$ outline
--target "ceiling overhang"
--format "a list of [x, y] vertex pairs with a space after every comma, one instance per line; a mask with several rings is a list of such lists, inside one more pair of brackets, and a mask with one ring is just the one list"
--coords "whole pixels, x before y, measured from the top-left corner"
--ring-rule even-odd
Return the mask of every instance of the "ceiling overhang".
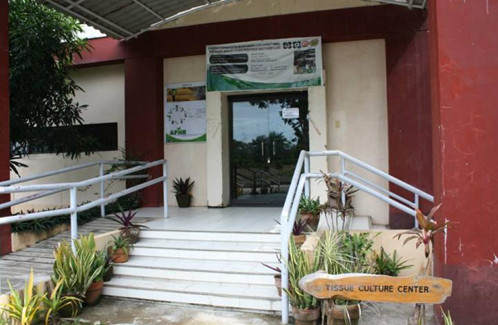
[[425, 9], [427, 4], [427, 0], [364, 0], [367, 1], [373, 1], [387, 4], [391, 4], [404, 6], [409, 8], [410, 9]]
[[36, 0], [39, 2], [55, 9], [63, 13], [71, 16], [97, 29], [103, 33], [114, 38], [128, 40], [168, 22], [179, 18], [185, 15], [211, 7], [244, 0], [108, 0], [104, 1], [100, 0]]

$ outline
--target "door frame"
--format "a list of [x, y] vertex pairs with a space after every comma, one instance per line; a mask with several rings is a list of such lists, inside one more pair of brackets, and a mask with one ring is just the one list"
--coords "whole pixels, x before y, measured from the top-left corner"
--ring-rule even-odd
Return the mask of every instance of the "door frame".
[[[299, 96], [306, 100], [308, 107], [308, 115], [310, 110], [309, 103], [308, 89], [303, 90], [287, 91], [264, 93], [245, 94], [237, 95], [227, 95], [228, 113], [229, 141], [229, 192], [230, 196], [229, 203], [230, 206], [237, 206], [282, 207], [282, 204], [263, 203], [260, 201], [250, 202], [238, 202], [234, 199], [236, 191], [233, 180], [234, 177], [233, 172], [233, 161], [232, 157], [233, 143], [233, 104], [236, 102], [241, 102], [260, 99], [275, 99], [284, 96]], [[308, 127], [308, 144], [310, 145], [309, 125]]]

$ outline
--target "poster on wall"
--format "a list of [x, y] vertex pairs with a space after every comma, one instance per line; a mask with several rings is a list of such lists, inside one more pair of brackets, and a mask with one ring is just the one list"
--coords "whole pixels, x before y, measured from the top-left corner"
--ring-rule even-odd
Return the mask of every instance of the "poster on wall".
[[169, 84], [165, 85], [165, 112], [164, 116], [165, 122], [165, 143], [184, 142], [199, 142], [206, 141], [206, 106], [205, 95], [206, 87], [204, 82], [197, 82], [199, 83]]
[[307, 37], [305, 38], [297, 38], [270, 40], [265, 40], [249, 42], [206, 46], [207, 78], [207, 91], [225, 91], [298, 88], [323, 85], [321, 37]]

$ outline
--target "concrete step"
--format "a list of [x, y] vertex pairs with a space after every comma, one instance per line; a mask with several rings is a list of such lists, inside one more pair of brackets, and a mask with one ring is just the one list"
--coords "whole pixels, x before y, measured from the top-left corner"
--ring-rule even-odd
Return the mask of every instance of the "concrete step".
[[254, 233], [153, 230], [148, 229], [141, 232], [141, 238], [131, 251], [131, 256], [127, 263], [115, 265], [114, 270], [116, 277], [105, 286], [104, 294], [115, 296], [224, 307], [268, 311], [280, 311], [280, 300], [275, 289], [273, 276], [275, 272], [263, 266], [261, 262], [274, 266], [278, 266], [277, 254], [280, 246], [280, 235], [269, 233]]
[[181, 231], [173, 230], [159, 230], [143, 229], [140, 234], [140, 238], [147, 238], [176, 240], [199, 241], [209, 241], [242, 242], [249, 242], [272, 243], [280, 243], [280, 234], [276, 233], [259, 233], [237, 232], [227, 232], [189, 231], [179, 230]]
[[[186, 280], [186, 281], [194, 279], [199, 281], [219, 283], [248, 284], [270, 285], [274, 283], [273, 274], [269, 274], [226, 272], [224, 270], [214, 271], [193, 270], [183, 269], [148, 268], [132, 266], [128, 266], [126, 262], [124, 265], [115, 266], [114, 271], [116, 275], [146, 278], [152, 278], [161, 279], [157, 281], [180, 280]], [[206, 261], [206, 264], [211, 264], [211, 261]]]
[[196, 281], [159, 281], [152, 279], [139, 279], [131, 277], [117, 277], [105, 284], [103, 295], [163, 301], [179, 303], [198, 304], [219, 307], [223, 307], [270, 311], [276, 311], [280, 310], [280, 300], [274, 287], [270, 286], [242, 285], [215, 284]]
[[134, 245], [136, 249], [137, 247], [147, 248], [166, 248], [173, 249], [192, 250], [225, 251], [252, 252], [278, 252], [280, 249], [280, 243], [250, 242], [226, 241], [209, 241], [164, 239], [154, 239], [144, 238]]
[[[264, 266], [260, 262], [236, 261], [223, 261], [191, 259], [165, 258], [137, 256], [131, 256], [127, 263], [121, 264], [116, 264], [114, 268], [129, 267], [172, 270], [181, 270], [205, 272], [231, 273], [246, 274], [272, 275], [276, 272]], [[280, 266], [276, 257], [273, 261], [264, 264], [272, 266]]]
[[249, 251], [241, 252], [237, 251], [209, 250], [196, 250], [180, 249], [158, 248], [141, 247], [137, 246], [131, 250], [131, 255], [136, 256], [164, 257], [171, 258], [191, 259], [208, 260], [246, 261], [269, 262], [275, 262], [275, 252], [253, 252]]

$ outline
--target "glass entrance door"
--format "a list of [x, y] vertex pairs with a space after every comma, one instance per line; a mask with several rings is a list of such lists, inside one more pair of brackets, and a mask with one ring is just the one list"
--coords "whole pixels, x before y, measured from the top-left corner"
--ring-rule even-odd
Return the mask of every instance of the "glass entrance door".
[[231, 205], [283, 206], [300, 151], [309, 149], [307, 92], [294, 92], [292, 93], [285, 93], [245, 96], [233, 96], [229, 98], [232, 125], [231, 132]]

